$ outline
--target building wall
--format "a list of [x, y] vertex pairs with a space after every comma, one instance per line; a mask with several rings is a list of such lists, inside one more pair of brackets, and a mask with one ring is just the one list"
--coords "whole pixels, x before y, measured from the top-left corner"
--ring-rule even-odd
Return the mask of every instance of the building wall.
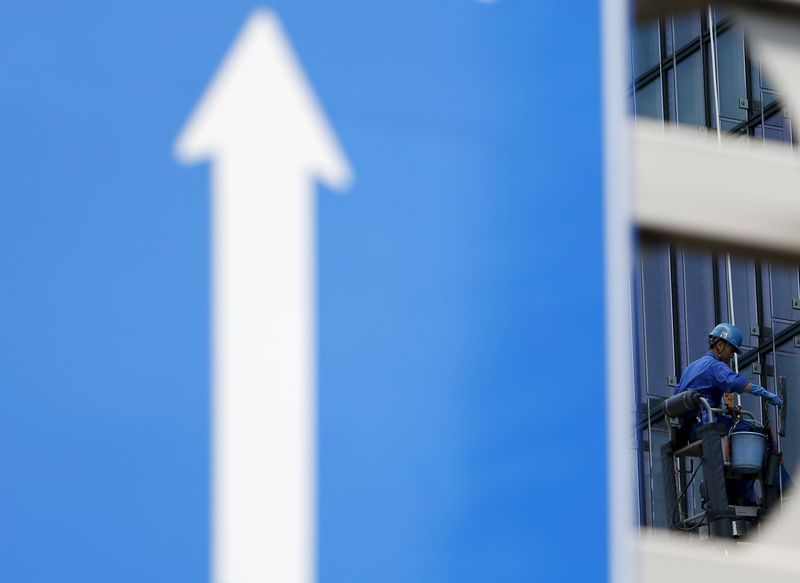
[[[744, 333], [744, 351], [766, 345], [770, 347], [755, 364], [739, 371], [753, 381], [775, 391], [778, 378], [787, 379], [787, 434], [782, 444], [788, 471], [795, 474], [800, 446], [800, 409], [793, 397], [800, 394], [800, 351], [793, 338], [772, 347], [773, 337], [800, 320], [800, 310], [794, 300], [800, 299], [800, 275], [797, 264], [740, 253], [689, 247], [663, 240], [649, 239], [640, 243], [633, 278], [635, 327], [636, 401], [638, 405], [638, 480], [640, 524], [665, 527], [669, 519], [663, 502], [659, 448], [667, 439], [665, 421], [649, 422], [649, 412], [673, 392], [683, 369], [707, 350], [707, 334], [718, 321], [734, 322]], [[634, 31], [632, 44], [630, 105], [634, 116], [659, 119], [702, 134], [715, 133], [718, 124], [726, 138], [751, 141], [778, 140], [793, 146], [792, 118], [783, 106], [778, 92], [765, 76], [760, 61], [749, 51], [746, 32], [721, 9], [712, 10], [711, 20], [707, 10], [667, 18], [640, 26]], [[768, 411], [757, 398], [743, 394], [741, 404], [763, 422]], [[701, 512], [697, 487], [688, 499], [689, 512]], [[717, 53], [716, 84], [712, 55]], [[753, 205], [758, 205], [758, 192], [753, 192]], [[719, 98], [719, 113], [716, 107], [715, 84]], [[715, 22], [712, 36], [708, 21]]]

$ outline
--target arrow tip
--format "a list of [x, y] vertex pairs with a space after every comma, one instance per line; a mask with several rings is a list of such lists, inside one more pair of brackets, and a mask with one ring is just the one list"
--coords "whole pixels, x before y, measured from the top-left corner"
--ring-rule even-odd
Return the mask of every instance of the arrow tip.
[[263, 158], [265, 166], [292, 167], [338, 190], [348, 189], [353, 180], [353, 172], [307, 79], [276, 14], [263, 8], [252, 13], [178, 138], [174, 147], [176, 158], [183, 163], [192, 164], [222, 156], [244, 154]]

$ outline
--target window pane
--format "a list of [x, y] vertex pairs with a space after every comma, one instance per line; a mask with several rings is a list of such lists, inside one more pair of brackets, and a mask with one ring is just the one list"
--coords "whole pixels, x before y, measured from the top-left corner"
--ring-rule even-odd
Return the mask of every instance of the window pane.
[[[800, 428], [800, 407], [790, 405], [787, 407], [786, 422], [786, 438], [781, 441], [786, 469], [793, 477], [797, 476], [797, 471], [800, 454], [800, 441], [798, 428]], [[786, 378], [786, 385], [790, 398], [797, 394], [800, 381], [800, 368], [798, 360], [800, 355], [791, 342], [780, 347], [776, 355], [776, 376]], [[771, 418], [775, 422], [774, 413], [770, 409]]]
[[762, 96], [762, 108], [766, 108], [778, 99], [778, 95], [773, 92], [764, 90], [761, 92]]
[[[658, 487], [651, 480], [650, 468], [651, 464], [649, 451], [642, 452], [642, 480], [640, 484], [643, 500], [643, 514], [641, 517], [641, 523], [644, 525], [653, 526], [653, 516], [652, 499], [653, 487]], [[663, 490], [663, 485], [661, 489]]]
[[746, 99], [744, 48], [740, 26], [736, 26], [718, 35], [717, 39], [718, 49], [717, 53], [718, 67], [720, 115], [734, 119], [745, 120], [747, 116], [747, 110], [740, 107], [740, 100]]
[[769, 140], [780, 141], [784, 141], [784, 133], [782, 129], [778, 129], [767, 126], [765, 128], [765, 138]]
[[639, 301], [642, 314], [643, 343], [645, 347], [645, 361], [644, 366], [647, 382], [646, 390], [648, 394], [666, 396], [672, 394], [672, 388], [667, 385], [668, 377], [675, 374], [674, 357], [669, 253], [667, 245], [643, 246], [640, 251], [641, 257], [642, 296]]
[[674, 41], [675, 49], [678, 50], [700, 36], [700, 21], [699, 12], [694, 12], [674, 16]]
[[719, 258], [720, 279], [719, 284], [720, 300], [722, 319], [729, 322], [736, 322], [743, 334], [743, 346], [756, 347], [759, 340], [758, 335], [750, 335], [750, 326], [759, 326], [759, 319], [756, 299], [756, 285], [755, 260], [731, 254], [731, 277], [733, 284], [734, 312], [729, 312], [729, 297], [725, 256], [723, 253]]
[[761, 73], [761, 84], [762, 88], [768, 90], [775, 91], [776, 89], [775, 85], [772, 83], [772, 79], [768, 76], [762, 68]]
[[652, 504], [653, 518], [653, 526], [663, 528], [667, 528], [666, 504], [664, 494], [663, 479], [664, 481], [661, 458], [661, 448], [669, 439], [668, 433], [664, 431], [651, 431], [651, 451], [650, 460], [652, 465], [651, 470], [653, 489], [651, 500]]
[[660, 60], [658, 20], [638, 26], [634, 33], [633, 46], [633, 61], [634, 79], [639, 77], [640, 75], [658, 64]]
[[759, 102], [753, 105], [753, 110], [757, 112], [760, 110], [761, 102], [761, 71], [760, 62], [756, 57], [751, 54], [751, 65], [750, 76], [751, 88], [753, 99]]
[[676, 97], [675, 78], [674, 69], [670, 69], [666, 71], [667, 82], [666, 86], [667, 96], [667, 119], [673, 121], [677, 121], [676, 108]]
[[701, 53], [697, 51], [678, 63], [677, 68], [678, 121], [683, 124], [690, 124], [701, 126], [705, 126], [705, 111], [703, 81], [703, 74], [701, 62]]
[[783, 111], [780, 110], [765, 118], [764, 123], [769, 126], [777, 128], [783, 129], [784, 121]]
[[773, 262], [770, 267], [771, 299], [772, 317], [793, 321], [797, 319], [796, 312], [793, 308], [792, 300], [798, 297], [798, 275], [797, 266], [783, 263]]
[[[723, 119], [721, 119], [721, 124], [722, 132], [731, 132], [735, 128], [741, 124], [742, 122]], [[711, 124], [715, 127], [714, 123]]]
[[679, 265], [678, 283], [679, 293], [679, 300], [682, 307], [681, 320], [683, 331], [685, 335], [682, 345], [682, 366], [688, 365], [692, 361], [701, 356], [708, 350], [707, 335], [714, 325], [713, 278], [713, 264], [711, 254], [707, 252], [692, 250], [684, 250]]
[[717, 23], [721, 22], [730, 16], [730, 11], [726, 8], [715, 6], [714, 9], [714, 16]]
[[663, 119], [661, 82], [660, 77], [635, 92], [636, 115], [659, 119]]

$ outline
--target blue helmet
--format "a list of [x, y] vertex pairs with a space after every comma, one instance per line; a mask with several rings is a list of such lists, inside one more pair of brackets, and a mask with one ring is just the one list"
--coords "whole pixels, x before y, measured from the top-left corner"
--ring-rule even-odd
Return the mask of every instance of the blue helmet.
[[717, 324], [709, 334], [709, 340], [713, 342], [719, 339], [731, 344], [737, 354], [741, 354], [742, 334], [736, 326], [728, 323]]

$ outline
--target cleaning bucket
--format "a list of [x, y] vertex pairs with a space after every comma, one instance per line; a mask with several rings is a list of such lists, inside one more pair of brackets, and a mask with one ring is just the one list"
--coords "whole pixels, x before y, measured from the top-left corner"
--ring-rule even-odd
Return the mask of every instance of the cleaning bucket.
[[753, 473], [758, 473], [762, 468], [767, 438], [764, 434], [748, 431], [740, 431], [730, 433], [732, 454], [731, 455], [731, 466], [734, 470], [744, 474]]

